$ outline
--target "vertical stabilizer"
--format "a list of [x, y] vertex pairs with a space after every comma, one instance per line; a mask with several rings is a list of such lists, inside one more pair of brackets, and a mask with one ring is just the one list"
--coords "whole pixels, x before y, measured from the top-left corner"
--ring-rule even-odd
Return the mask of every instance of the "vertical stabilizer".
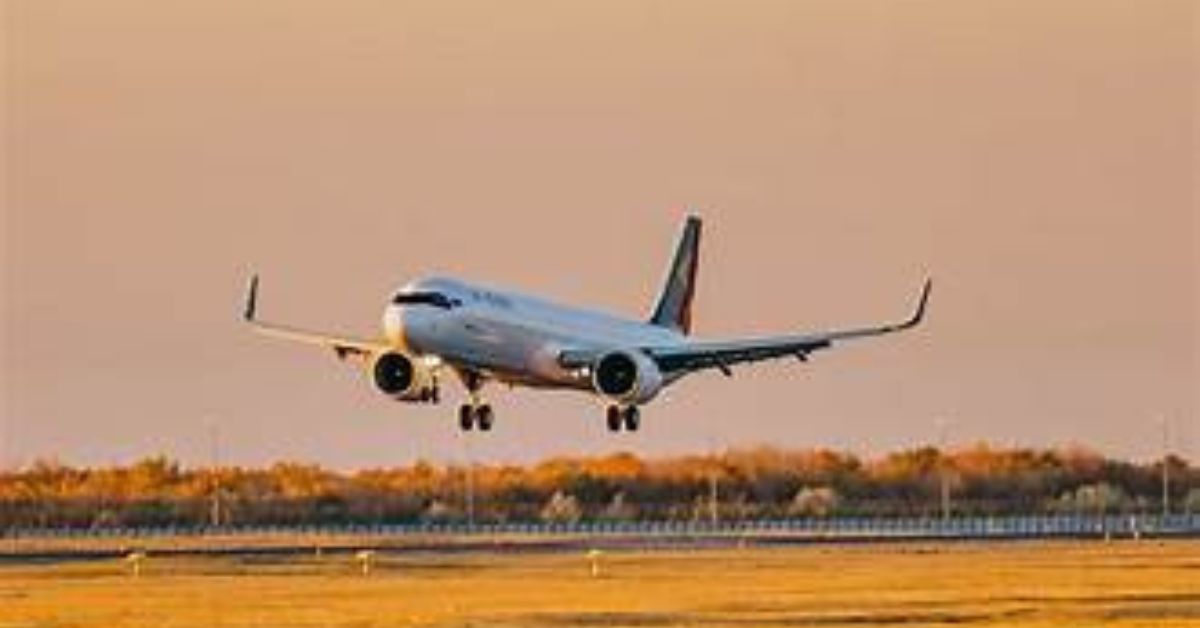
[[662, 291], [650, 320], [652, 324], [670, 328], [685, 334], [689, 333], [691, 328], [691, 310], [699, 261], [699, 244], [701, 232], [701, 219], [696, 216], [689, 216], [679, 241]]

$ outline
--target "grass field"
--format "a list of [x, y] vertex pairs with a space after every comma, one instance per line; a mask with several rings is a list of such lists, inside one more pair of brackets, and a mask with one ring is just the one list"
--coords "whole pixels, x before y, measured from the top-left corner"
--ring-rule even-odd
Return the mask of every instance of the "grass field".
[[490, 554], [380, 553], [370, 574], [363, 576], [351, 553], [290, 557], [148, 557], [138, 578], [124, 561], [110, 559], [49, 564], [13, 563], [0, 565], [0, 628], [26, 627], [341, 626], [569, 626], [825, 626], [1200, 626], [1200, 541], [819, 546], [659, 552], [607, 552], [600, 557], [600, 576], [593, 577], [584, 553]]

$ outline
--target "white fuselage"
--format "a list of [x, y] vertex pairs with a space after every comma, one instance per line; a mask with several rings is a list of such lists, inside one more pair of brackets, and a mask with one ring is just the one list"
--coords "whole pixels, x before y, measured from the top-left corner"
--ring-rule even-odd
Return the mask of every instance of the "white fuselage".
[[569, 369], [559, 365], [558, 356], [566, 348], [604, 351], [682, 344], [686, 337], [673, 330], [596, 311], [562, 305], [522, 294], [474, 285], [458, 280], [437, 277], [419, 280], [404, 287], [400, 293], [430, 292], [445, 295], [455, 303], [447, 308], [424, 304], [389, 304], [384, 315], [385, 335], [393, 345], [418, 355], [433, 355], [454, 365], [468, 365], [495, 379], [529, 386], [591, 389], [589, 369]]

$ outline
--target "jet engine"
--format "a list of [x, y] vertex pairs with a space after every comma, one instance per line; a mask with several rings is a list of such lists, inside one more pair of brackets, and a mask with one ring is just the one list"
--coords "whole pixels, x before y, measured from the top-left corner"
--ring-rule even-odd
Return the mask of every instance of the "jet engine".
[[602, 395], [616, 402], [624, 404], [640, 404], [652, 400], [663, 386], [663, 378], [661, 372], [655, 363], [645, 354], [639, 351], [614, 351], [601, 356], [596, 362], [592, 369], [593, 388]]
[[399, 401], [416, 402], [436, 402], [438, 397], [437, 381], [433, 370], [426, 364], [408, 355], [397, 352], [384, 352], [373, 356], [370, 366], [371, 374], [375, 386], [383, 393]]

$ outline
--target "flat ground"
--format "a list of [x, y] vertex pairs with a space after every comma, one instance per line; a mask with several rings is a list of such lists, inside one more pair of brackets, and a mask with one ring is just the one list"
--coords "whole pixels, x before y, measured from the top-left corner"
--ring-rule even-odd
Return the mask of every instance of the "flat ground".
[[0, 563], [0, 627], [340, 626], [573, 626], [824, 626], [1200, 626], [1200, 541], [1088, 542], [819, 546], [688, 551], [609, 551], [600, 556], [600, 576], [592, 577], [584, 553], [499, 554], [482, 552], [452, 554], [381, 552], [370, 575], [362, 575], [351, 553], [282, 557], [148, 557], [138, 578], [131, 575], [127, 563], [113, 559], [51, 563]]

